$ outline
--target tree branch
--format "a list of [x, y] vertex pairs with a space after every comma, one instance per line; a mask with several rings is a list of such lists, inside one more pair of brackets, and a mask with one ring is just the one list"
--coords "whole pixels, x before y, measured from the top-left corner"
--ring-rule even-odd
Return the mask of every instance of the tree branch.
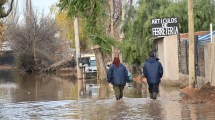
[[10, 7], [7, 12], [7, 13], [1, 15], [0, 18], [3, 18], [8, 16], [12, 10], [13, 6], [13, 4], [14, 0], [11, 0]]

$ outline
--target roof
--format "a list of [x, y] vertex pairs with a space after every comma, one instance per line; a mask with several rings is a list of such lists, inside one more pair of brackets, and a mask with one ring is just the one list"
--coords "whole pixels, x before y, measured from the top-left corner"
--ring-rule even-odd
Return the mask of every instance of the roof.
[[[203, 36], [206, 35], [210, 33], [210, 31], [197, 31], [199, 32], [195, 32], [194, 34], [199, 36]], [[180, 39], [188, 39], [189, 37], [189, 33], [184, 33], [180, 34]], [[156, 37], [150, 39], [157, 40], [164, 38], [164, 36], [159, 36], [157, 37]]]
[[154, 41], [155, 41], [165, 38], [162, 36], [157, 36], [159, 37], [154, 37], [150, 39]]
[[[210, 42], [211, 40], [211, 33], [204, 35], [199, 37], [198, 39], [199, 41]], [[215, 35], [215, 31], [213, 31], [212, 33], [213, 37]]]
[[[197, 31], [199, 32], [195, 32], [194, 34], [200, 36], [201, 36], [211, 33], [208, 31]], [[188, 39], [189, 38], [189, 34], [187, 33], [182, 33], [184, 34], [180, 34], [180, 38], [183, 39]]]
[[[198, 35], [198, 40], [201, 42], [210, 42], [211, 40], [211, 35], [210, 31], [198, 31], [200, 32], [196, 32], [193, 34]], [[182, 33], [184, 34], [180, 34], [180, 38], [181, 40], [186, 39], [188, 39], [189, 35], [189, 33]], [[153, 40], [159, 40], [165, 37], [162, 36], [157, 37], [151, 38]], [[213, 31], [213, 37], [215, 35], [215, 31]]]

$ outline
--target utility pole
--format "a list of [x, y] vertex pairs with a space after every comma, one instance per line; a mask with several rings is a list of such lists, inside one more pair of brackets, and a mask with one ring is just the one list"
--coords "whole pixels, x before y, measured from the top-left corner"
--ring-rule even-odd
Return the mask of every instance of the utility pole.
[[[122, 9], [121, 18], [122, 20], [121, 21], [120, 30], [121, 28], [120, 37], [120, 41], [121, 43], [124, 37], [124, 32], [122, 30], [123, 25], [125, 20], [126, 6], [126, 0], [122, 0], [122, 4], [121, 9]], [[123, 59], [121, 51], [119, 49], [119, 57], [121, 62], [123, 63]], [[132, 3], [132, 2], [131, 1], [131, 3]]]
[[78, 23], [78, 19], [76, 16], [74, 19], [74, 26], [75, 36], [75, 40], [76, 54], [76, 59], [77, 73], [77, 78], [79, 79], [83, 78], [83, 75], [80, 67], [79, 66], [79, 62], [78, 58], [80, 57], [80, 48], [79, 33]]
[[213, 43], [213, 24], [211, 22], [210, 27], [210, 31], [211, 43]]
[[188, 22], [189, 20], [188, 24], [189, 28], [188, 26], [189, 34], [189, 87], [190, 87], [194, 88], [195, 86], [195, 70], [194, 55], [194, 22], [193, 7], [193, 0], [188, 0]]

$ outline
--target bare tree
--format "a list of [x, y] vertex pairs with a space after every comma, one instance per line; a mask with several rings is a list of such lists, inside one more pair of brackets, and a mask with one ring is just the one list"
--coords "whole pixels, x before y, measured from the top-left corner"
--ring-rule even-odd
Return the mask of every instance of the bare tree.
[[26, 8], [24, 12], [24, 19], [23, 23], [19, 24], [13, 23], [15, 24], [8, 24], [6, 33], [6, 37], [10, 42], [14, 51], [15, 56], [19, 62], [19, 68], [20, 68], [28, 72], [34, 72], [39, 67], [53, 63], [57, 59], [53, 59], [55, 58], [55, 54], [60, 48], [61, 50], [61, 41], [57, 39], [56, 35], [58, 32], [55, 22], [51, 17], [47, 16], [43, 16], [39, 18], [36, 13], [32, 10], [31, 4], [30, 0], [29, 2], [26, 2]]

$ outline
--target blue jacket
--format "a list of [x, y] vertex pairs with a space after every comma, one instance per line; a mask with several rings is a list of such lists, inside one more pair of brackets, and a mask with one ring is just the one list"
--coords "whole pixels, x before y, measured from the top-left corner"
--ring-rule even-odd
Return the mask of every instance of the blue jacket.
[[147, 79], [148, 84], [153, 84], [160, 83], [160, 78], [162, 78], [163, 74], [163, 68], [161, 64], [156, 58], [152, 57], [151, 57], [144, 63], [143, 70], [144, 75]]
[[129, 80], [128, 73], [128, 72], [126, 68], [123, 64], [120, 64], [118, 68], [113, 64], [112, 64], [109, 69], [108, 72], [107, 76], [108, 80], [108, 82], [113, 84], [114, 85], [124, 85], [127, 83], [125, 82]]

